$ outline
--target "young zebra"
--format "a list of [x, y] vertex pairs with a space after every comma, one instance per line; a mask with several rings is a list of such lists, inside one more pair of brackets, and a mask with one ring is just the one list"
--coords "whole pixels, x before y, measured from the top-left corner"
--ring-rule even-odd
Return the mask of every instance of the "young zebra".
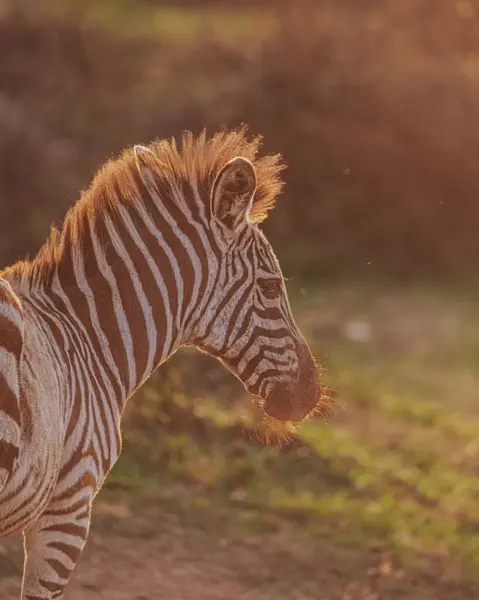
[[319, 403], [320, 387], [315, 362], [292, 317], [280, 268], [271, 247], [258, 226], [272, 207], [281, 187], [278, 175], [282, 167], [277, 156], [258, 157], [259, 139], [247, 141], [243, 129], [211, 137], [184, 135], [180, 150], [174, 142], [159, 141], [148, 147], [137, 146], [103, 168], [66, 217], [61, 232], [54, 230], [34, 260], [17, 263], [0, 274], [0, 537], [23, 530], [26, 554], [22, 600], [61, 599], [88, 535], [92, 500], [121, 451], [120, 418], [126, 401], [151, 373], [181, 346], [193, 345], [221, 359], [253, 395], [262, 399], [265, 413], [278, 420], [300, 421]]

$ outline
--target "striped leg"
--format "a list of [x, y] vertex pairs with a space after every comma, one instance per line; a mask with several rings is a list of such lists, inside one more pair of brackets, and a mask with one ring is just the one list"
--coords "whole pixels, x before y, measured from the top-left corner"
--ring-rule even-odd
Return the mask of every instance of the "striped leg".
[[75, 499], [66, 500], [53, 498], [45, 511], [32, 528], [24, 532], [25, 549], [26, 553], [22, 594], [22, 600], [45, 600], [62, 599], [65, 588], [87, 539], [90, 522], [91, 497], [87, 498], [83, 496], [81, 500]]

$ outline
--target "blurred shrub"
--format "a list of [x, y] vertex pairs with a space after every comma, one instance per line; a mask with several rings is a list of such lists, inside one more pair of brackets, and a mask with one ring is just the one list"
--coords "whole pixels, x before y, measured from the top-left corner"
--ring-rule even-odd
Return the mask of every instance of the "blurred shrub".
[[479, 255], [479, 237], [474, 233], [479, 214], [476, 198], [479, 180], [475, 157], [479, 136], [479, 63], [476, 56], [479, 38], [476, 19], [463, 19], [455, 12], [454, 3], [424, 1], [397, 3], [362, 3], [362, 8], [352, 11], [353, 2], [327, 3], [301, 2], [280, 13], [280, 27], [276, 36], [264, 44], [254, 64], [252, 81], [247, 82], [244, 102], [237, 120], [244, 120], [265, 134], [268, 147], [281, 151], [288, 162], [286, 200], [279, 204], [279, 234], [297, 242], [289, 252], [316, 273], [372, 270], [399, 275], [464, 275], [475, 271]]
[[19, 254], [37, 247], [52, 219], [58, 220], [105, 159], [127, 144], [177, 134], [183, 129], [201, 130], [248, 123], [252, 131], [264, 133], [267, 150], [282, 152], [288, 164], [286, 193], [266, 228], [274, 241], [291, 240], [278, 248], [288, 275], [318, 275], [369, 271], [404, 276], [462, 276], [475, 273], [479, 247], [476, 193], [479, 183], [475, 155], [479, 140], [479, 84], [478, 33], [475, 3], [419, 0], [356, 3], [299, 1], [275, 3], [276, 31], [272, 36], [261, 37], [262, 21], [252, 16], [250, 39], [235, 44], [218, 41], [210, 32], [189, 40], [139, 37], [117, 29], [96, 30], [79, 18], [62, 19], [16, 11], [5, 14], [0, 21], [0, 120], [4, 134], [0, 142], [0, 215], [9, 225], [1, 241], [2, 262], [9, 262]]
[[[137, 77], [129, 51], [133, 50], [137, 59], [141, 61], [141, 44], [135, 44], [126, 51], [121, 42], [110, 38], [103, 32], [85, 32], [74, 22], [51, 19], [46, 20], [30, 18], [20, 11], [10, 11], [0, 21], [0, 53], [3, 58], [0, 62], [0, 121], [3, 134], [0, 139], [0, 209], [5, 227], [1, 247], [3, 264], [28, 251], [34, 251], [44, 237], [52, 220], [60, 218], [72, 202], [72, 197], [86, 182], [106, 149], [101, 136], [113, 137], [113, 108], [123, 104], [123, 86], [133, 86]], [[113, 73], [109, 67], [118, 62]]]

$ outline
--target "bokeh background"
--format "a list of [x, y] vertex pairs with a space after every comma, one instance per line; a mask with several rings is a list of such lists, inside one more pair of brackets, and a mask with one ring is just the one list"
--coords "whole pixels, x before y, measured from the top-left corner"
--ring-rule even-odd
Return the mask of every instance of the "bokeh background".
[[[335, 409], [327, 422], [310, 421], [299, 429], [290, 445], [264, 447], [253, 434], [257, 416], [241, 387], [220, 365], [200, 353], [178, 352], [129, 403], [124, 422], [124, 452], [99, 497], [91, 544], [77, 570], [72, 598], [239, 598], [261, 600], [471, 599], [479, 594], [479, 313], [477, 281], [479, 203], [479, 0], [176, 0], [3, 0], [0, 5], [0, 254], [2, 266], [37, 250], [54, 220], [57, 224], [104, 161], [128, 145], [181, 134], [248, 124], [251, 134], [264, 134], [264, 152], [281, 152], [287, 164], [285, 190], [265, 226], [287, 277], [294, 313], [323, 366]], [[0, 544], [0, 589], [3, 597], [17, 593], [21, 566], [20, 546]]]

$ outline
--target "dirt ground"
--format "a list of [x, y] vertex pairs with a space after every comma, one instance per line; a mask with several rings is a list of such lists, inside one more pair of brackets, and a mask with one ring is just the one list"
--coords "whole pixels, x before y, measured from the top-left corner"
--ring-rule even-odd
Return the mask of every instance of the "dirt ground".
[[[435, 578], [431, 573], [410, 574], [394, 569], [387, 557], [372, 548], [358, 555], [357, 551], [340, 550], [325, 543], [323, 552], [314, 556], [300, 544], [293, 542], [288, 534], [257, 536], [236, 539], [232, 536], [222, 537], [219, 530], [185, 525], [176, 515], [150, 510], [141, 516], [131, 514], [122, 507], [98, 506], [89, 542], [76, 571], [65, 600], [223, 600], [227, 599], [250, 600], [378, 600], [382, 599], [435, 600], [463, 600], [477, 596], [478, 589], [444, 580], [439, 572]], [[21, 538], [0, 541], [0, 599], [5, 600], [18, 600], [23, 556]]]

